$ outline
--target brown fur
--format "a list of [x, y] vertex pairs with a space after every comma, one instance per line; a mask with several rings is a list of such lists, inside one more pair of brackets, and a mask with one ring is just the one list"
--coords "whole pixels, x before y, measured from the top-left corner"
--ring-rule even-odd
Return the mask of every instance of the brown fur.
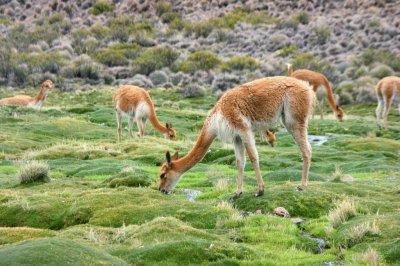
[[166, 155], [167, 160], [160, 169], [160, 191], [169, 193], [177, 183], [182, 175], [200, 161], [204, 156], [215, 138], [230, 133], [234, 145], [238, 172], [236, 198], [242, 193], [244, 164], [245, 160], [244, 151], [246, 151], [254, 167], [259, 191], [256, 195], [259, 196], [263, 194], [264, 186], [259, 167], [258, 154], [255, 144], [254, 133], [261, 130], [265, 132], [278, 123], [281, 116], [285, 126], [294, 138], [302, 153], [303, 159], [303, 169], [301, 189], [307, 185], [311, 156], [311, 148], [307, 140], [307, 118], [312, 108], [315, 96], [310, 86], [304, 82], [290, 77], [271, 77], [257, 80], [244, 84], [225, 93], [211, 110], [208, 115], [195, 145], [187, 155], [179, 160], [177, 153], [172, 159], [168, 151]]
[[[326, 89], [326, 94], [328, 102], [331, 108], [336, 115], [336, 116], [339, 121], [343, 121], [344, 115], [344, 110], [336, 104], [330, 84], [327, 78], [323, 74], [305, 69], [301, 69], [294, 71], [291, 64], [288, 64], [288, 76], [303, 80], [309, 82], [313, 89], [316, 94], [318, 89], [322, 86]], [[320, 107], [320, 111], [321, 119], [323, 119], [323, 101], [319, 102]]]
[[52, 88], [53, 84], [51, 80], [47, 80], [43, 82], [37, 95], [34, 97], [23, 95], [17, 95], [13, 97], [1, 99], [0, 101], [0, 105], [14, 105], [19, 106], [36, 107], [40, 110], [41, 105], [44, 101], [46, 97], [47, 91], [48, 89]]
[[[378, 100], [378, 106], [376, 110], [376, 118], [377, 124], [380, 128], [382, 126], [381, 119], [383, 115], [383, 125], [386, 130], [388, 129], [388, 124], [387, 119], [392, 101], [396, 96], [400, 98], [400, 78], [395, 76], [386, 77], [379, 81], [375, 88], [376, 93]], [[399, 105], [399, 114], [400, 112], [400, 103]]]
[[[164, 127], [159, 121], [156, 115], [153, 103], [148, 92], [141, 88], [135, 86], [125, 85], [119, 88], [113, 97], [117, 120], [118, 128], [118, 142], [121, 143], [121, 111], [125, 113], [129, 114], [128, 123], [129, 121], [129, 131], [131, 138], [135, 138], [132, 132], [133, 123], [133, 119], [135, 115], [141, 137], [143, 137], [144, 135], [145, 124], [148, 117], [156, 130], [165, 135], [167, 139], [174, 140], [176, 139], [176, 132], [173, 128], [172, 125], [167, 123]], [[144, 103], [148, 110], [148, 112], [142, 114], [138, 109], [141, 103]]]

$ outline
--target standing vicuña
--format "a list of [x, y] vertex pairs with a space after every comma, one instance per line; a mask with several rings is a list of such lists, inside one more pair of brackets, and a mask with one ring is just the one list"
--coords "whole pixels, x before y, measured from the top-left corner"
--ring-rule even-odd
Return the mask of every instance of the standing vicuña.
[[[378, 127], [382, 126], [381, 120], [382, 118], [382, 109], [383, 111], [383, 120], [384, 128], [386, 129], [388, 128], [388, 124], [387, 120], [392, 100], [396, 98], [396, 95], [400, 99], [400, 78], [395, 76], [386, 77], [379, 81], [375, 89], [378, 100], [378, 106], [376, 110], [376, 119]], [[400, 112], [400, 101], [399, 103], [399, 114]]]
[[155, 128], [168, 139], [172, 140], [176, 140], [176, 133], [171, 124], [167, 123], [165, 127], [160, 123], [156, 115], [152, 101], [148, 92], [141, 88], [134, 86], [126, 85], [120, 87], [114, 95], [114, 106], [116, 113], [118, 128], [118, 142], [121, 143], [121, 115], [126, 115], [128, 118], [128, 128], [131, 139], [135, 137], [132, 132], [133, 123], [135, 118], [139, 129], [140, 137], [144, 136], [145, 125], [148, 118]]
[[48, 89], [52, 88], [53, 84], [51, 80], [47, 80], [42, 83], [42, 84], [40, 89], [37, 95], [34, 97], [23, 95], [18, 95], [13, 97], [1, 99], [0, 101], [0, 105], [11, 105], [24, 106], [31, 107], [35, 109], [40, 109], [47, 95], [47, 93]]
[[256, 80], [239, 86], [225, 93], [208, 114], [200, 134], [195, 145], [187, 155], [179, 160], [177, 152], [171, 159], [170, 153], [166, 152], [166, 162], [161, 166], [159, 191], [168, 193], [174, 188], [184, 173], [190, 169], [203, 158], [212, 142], [217, 137], [223, 140], [233, 141], [238, 173], [236, 194], [231, 198], [235, 199], [242, 194], [245, 160], [245, 150], [253, 165], [258, 184], [258, 191], [255, 196], [261, 196], [264, 192], [263, 180], [260, 172], [258, 154], [255, 143], [254, 133], [259, 131], [274, 127], [281, 120], [294, 139], [301, 151], [303, 159], [303, 168], [301, 184], [298, 189], [302, 189], [307, 186], [311, 156], [311, 148], [307, 139], [308, 115], [312, 108], [315, 96], [311, 88], [306, 82], [288, 77], [272, 77]]
[[[309, 82], [313, 89], [316, 94], [320, 112], [321, 119], [323, 119], [323, 101], [326, 93], [327, 100], [330, 106], [339, 121], [343, 121], [344, 115], [344, 110], [336, 104], [330, 84], [327, 78], [323, 74], [305, 69], [301, 69], [294, 71], [291, 64], [288, 64], [288, 76], [292, 77]], [[326, 92], [318, 90], [324, 86]], [[314, 119], [314, 111], [312, 115]]]

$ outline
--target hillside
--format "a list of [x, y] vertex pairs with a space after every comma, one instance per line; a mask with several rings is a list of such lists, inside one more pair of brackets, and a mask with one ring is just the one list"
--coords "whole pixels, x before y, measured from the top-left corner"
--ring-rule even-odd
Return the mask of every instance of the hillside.
[[233, 1], [146, 1], [142, 0], [120, 1], [29, 1], [0, 1], [0, 57], [2, 61], [0, 75], [2, 84], [16, 87], [35, 86], [47, 77], [57, 82], [57, 87], [63, 90], [85, 89], [87, 84], [100, 85], [136, 84], [147, 88], [162, 87], [174, 87], [185, 91], [187, 96], [201, 93], [201, 87], [211, 88], [215, 91], [223, 91], [243, 82], [265, 76], [286, 74], [285, 63], [292, 62], [295, 68], [307, 68], [323, 72], [331, 81], [343, 104], [358, 102], [370, 102], [374, 100], [373, 87], [379, 78], [400, 73], [400, 49], [397, 44], [400, 40], [400, 6], [398, 1]]

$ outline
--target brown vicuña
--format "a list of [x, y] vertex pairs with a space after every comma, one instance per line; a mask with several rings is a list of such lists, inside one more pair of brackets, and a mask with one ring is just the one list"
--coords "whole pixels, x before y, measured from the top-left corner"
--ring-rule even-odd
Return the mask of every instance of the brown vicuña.
[[13, 97], [1, 99], [0, 101], [0, 105], [6, 105], [25, 106], [30, 107], [36, 109], [40, 109], [43, 103], [46, 98], [48, 89], [52, 88], [53, 84], [51, 80], [47, 80], [43, 82], [37, 95], [34, 97], [23, 95], [18, 95]]
[[[321, 119], [323, 119], [323, 101], [325, 96], [324, 93], [320, 93], [318, 92], [321, 87], [324, 87], [326, 92], [326, 96], [329, 104], [331, 108], [336, 115], [336, 116], [339, 121], [343, 121], [344, 115], [345, 114], [343, 108], [337, 105], [329, 82], [327, 78], [323, 74], [305, 69], [301, 69], [294, 71], [292, 65], [288, 63], [288, 76], [296, 78], [302, 80], [307, 81], [312, 87], [317, 96], [318, 106], [319, 106], [320, 114]], [[314, 111], [312, 115], [314, 119]]]
[[168, 123], [164, 126], [160, 123], [156, 115], [153, 103], [148, 92], [141, 88], [135, 86], [125, 85], [119, 88], [113, 97], [116, 114], [118, 129], [118, 142], [121, 143], [121, 115], [124, 115], [128, 117], [128, 129], [131, 138], [134, 138], [132, 131], [134, 120], [135, 117], [139, 130], [140, 136], [143, 137], [145, 132], [145, 125], [148, 118], [156, 130], [163, 134], [167, 139], [174, 140], [176, 139], [176, 131], [173, 129], [172, 124]]
[[[376, 119], [378, 127], [382, 127], [382, 123], [381, 119], [383, 114], [383, 125], [386, 130], [388, 129], [388, 122], [387, 120], [390, 108], [392, 102], [396, 96], [400, 98], [400, 78], [395, 76], [391, 76], [383, 78], [379, 81], [375, 88], [376, 93], [378, 101], [378, 105], [376, 111]], [[400, 102], [399, 104], [399, 114], [400, 112]]]
[[300, 189], [304, 189], [307, 185], [311, 158], [311, 148], [307, 139], [308, 116], [313, 106], [315, 95], [307, 82], [288, 77], [270, 77], [257, 80], [244, 84], [226, 92], [209, 112], [197, 141], [193, 148], [187, 155], [179, 160], [177, 152], [171, 159], [170, 153], [166, 152], [166, 161], [162, 166], [160, 172], [160, 182], [159, 191], [169, 193], [176, 185], [184, 173], [193, 167], [204, 157], [213, 141], [217, 137], [224, 141], [233, 141], [238, 172], [237, 181], [237, 190], [232, 199], [238, 198], [242, 194], [245, 160], [245, 150], [253, 165], [258, 184], [258, 190], [256, 197], [264, 194], [264, 186], [259, 166], [259, 160], [255, 142], [255, 132], [264, 131], [277, 125], [281, 119], [288, 131], [294, 138], [301, 151], [303, 159], [303, 169]]

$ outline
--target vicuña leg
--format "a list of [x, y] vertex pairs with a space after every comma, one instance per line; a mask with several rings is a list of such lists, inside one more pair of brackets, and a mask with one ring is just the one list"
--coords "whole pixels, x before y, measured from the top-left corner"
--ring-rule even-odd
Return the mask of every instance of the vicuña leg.
[[389, 113], [392, 100], [391, 94], [390, 96], [389, 96], [385, 98], [384, 109], [383, 119], [384, 121], [384, 127], [386, 131], [388, 128], [388, 115]]
[[384, 100], [382, 98], [378, 98], [378, 105], [375, 112], [376, 114], [376, 122], [378, 127], [381, 128], [382, 124], [381, 121], [383, 108], [384, 106]]
[[297, 189], [302, 190], [307, 186], [308, 182], [308, 178], [311, 160], [312, 153], [310, 144], [309, 143], [307, 137], [307, 126], [305, 125], [298, 125], [288, 130], [292, 135], [302, 154], [303, 164], [303, 166], [301, 184]]
[[238, 172], [237, 179], [237, 190], [235, 194], [231, 198], [231, 200], [237, 199], [242, 194], [243, 188], [243, 181], [245, 162], [246, 160], [244, 150], [244, 146], [241, 138], [237, 136], [234, 140], [234, 147], [236, 160], [236, 164]]
[[133, 130], [134, 117], [133, 116], [129, 116], [128, 121], [128, 130], [131, 138], [133, 139], [134, 137], [132, 130]]
[[118, 139], [118, 143], [122, 142], [121, 141], [121, 130], [122, 132], [121, 123], [121, 117], [120, 113], [116, 112], [117, 126]]
[[318, 102], [320, 115], [321, 120], [323, 120], [323, 114], [324, 116], [323, 111], [323, 106], [324, 102], [325, 101], [321, 100]]
[[144, 127], [143, 122], [141, 118], [136, 118], [137, 123], [139, 130], [140, 137], [143, 138], [144, 134]]
[[249, 158], [252, 162], [255, 173], [257, 179], [258, 187], [258, 192], [254, 195], [257, 196], [262, 196], [264, 193], [264, 185], [259, 166], [259, 160], [258, 153], [256, 147], [254, 135], [253, 133], [247, 133], [246, 135], [243, 139], [244, 145]]

